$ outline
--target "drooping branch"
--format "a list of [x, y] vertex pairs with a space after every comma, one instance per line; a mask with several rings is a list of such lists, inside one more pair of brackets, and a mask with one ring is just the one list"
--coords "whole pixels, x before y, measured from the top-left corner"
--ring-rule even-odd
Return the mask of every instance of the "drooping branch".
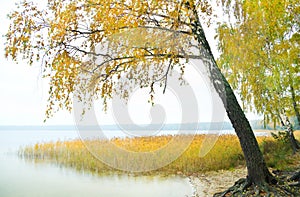
[[150, 88], [151, 89], [150, 94], [153, 93], [154, 93], [154, 85], [156, 82], [160, 82], [160, 81], [164, 80], [164, 84], [163, 93], [165, 93], [168, 81], [168, 76], [171, 69], [172, 63], [172, 59], [170, 59], [166, 71], [162, 76], [162, 77], [156, 80], [151, 83]]

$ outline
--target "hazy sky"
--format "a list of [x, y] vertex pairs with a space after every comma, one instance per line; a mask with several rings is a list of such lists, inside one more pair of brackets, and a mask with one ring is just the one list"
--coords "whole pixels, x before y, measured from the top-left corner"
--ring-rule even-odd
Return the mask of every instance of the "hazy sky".
[[[38, 63], [31, 67], [22, 62], [17, 64], [4, 58], [4, 48], [5, 38], [1, 36], [0, 53], [0, 59], [1, 63], [0, 68], [0, 125], [42, 125], [45, 117], [45, 113], [48, 87], [47, 80], [41, 78], [40, 66]], [[200, 116], [199, 121], [204, 122], [213, 120], [212, 113], [212, 99], [209, 86], [197, 70], [192, 69], [187, 72], [189, 76], [189, 81], [197, 98], [198, 110]], [[151, 121], [150, 114], [150, 106], [147, 101], [149, 89], [145, 90], [138, 90], [134, 93], [129, 101], [128, 107], [130, 116], [135, 123], [148, 123]], [[160, 90], [157, 95], [156, 103], [161, 105], [165, 112], [166, 122], [170, 123], [181, 122], [182, 109], [180, 107], [181, 102], [172, 90], [167, 90], [167, 93], [163, 95]], [[1, 1], [0, 14], [1, 27], [0, 32], [2, 36], [8, 30], [9, 22], [6, 16], [10, 11], [14, 9], [16, 0]], [[47, 120], [46, 124], [75, 124], [73, 114], [63, 111], [58, 113], [51, 119]], [[110, 109], [106, 114], [101, 110], [102, 106], [98, 103], [96, 107], [98, 124], [114, 124], [118, 123]], [[211, 45], [214, 45], [213, 38], [214, 34], [212, 30], [210, 32], [206, 32]], [[252, 114], [247, 114], [250, 120], [258, 117]], [[214, 51], [216, 46], [212, 46]], [[225, 116], [223, 120], [228, 120]]]

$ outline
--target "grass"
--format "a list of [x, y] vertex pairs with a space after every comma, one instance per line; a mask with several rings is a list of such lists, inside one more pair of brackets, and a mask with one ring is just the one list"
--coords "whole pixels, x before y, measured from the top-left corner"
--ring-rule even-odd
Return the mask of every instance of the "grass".
[[[37, 144], [33, 146], [28, 146], [20, 149], [19, 155], [27, 159], [32, 159], [39, 162], [42, 161], [53, 162], [59, 165], [70, 167], [99, 174], [118, 173], [124, 173], [120, 170], [116, 170], [98, 160], [95, 156], [104, 157], [108, 161], [115, 166], [128, 166], [128, 169], [144, 169], [155, 168], [167, 160], [174, 158], [179, 150], [185, 147], [185, 143], [189, 140], [191, 136], [182, 135], [175, 138], [171, 136], [143, 137], [137, 138], [113, 139], [109, 141], [105, 140], [93, 140], [85, 141], [85, 144], [80, 140], [65, 141]], [[196, 135], [191, 143], [181, 156], [174, 161], [163, 167], [149, 172], [145, 172], [142, 174], [163, 174], [167, 175], [174, 174], [182, 174], [187, 175], [209, 171], [214, 171], [224, 169], [233, 169], [245, 164], [244, 158], [237, 137], [233, 135], [221, 135], [212, 149], [203, 157], [199, 157], [199, 153], [201, 145], [206, 136], [204, 135]], [[270, 167], [283, 170], [287, 169], [293, 166], [299, 165], [300, 158], [299, 154], [293, 155], [290, 147], [286, 144], [275, 140], [271, 137], [257, 137], [258, 141], [267, 163]], [[159, 152], [156, 162], [143, 155], [134, 156], [129, 163], [128, 154], [116, 154], [113, 144], [114, 145], [128, 152], [151, 152], [159, 150], [169, 145], [172, 140], [177, 140], [175, 145], [164, 151]], [[294, 133], [297, 139], [300, 140], [300, 131]], [[93, 155], [89, 152], [92, 148]], [[89, 151], [85, 146], [86, 144], [89, 148]]]
[[[268, 166], [279, 170], [290, 170], [295, 168], [299, 168], [300, 164], [300, 154], [298, 153], [294, 155], [293, 156], [291, 145], [282, 141], [275, 140], [271, 137], [269, 137], [262, 140], [258, 140], [260, 144], [261, 149], [263, 153]], [[299, 130], [294, 132], [295, 137], [299, 142], [300, 140], [300, 132]]]

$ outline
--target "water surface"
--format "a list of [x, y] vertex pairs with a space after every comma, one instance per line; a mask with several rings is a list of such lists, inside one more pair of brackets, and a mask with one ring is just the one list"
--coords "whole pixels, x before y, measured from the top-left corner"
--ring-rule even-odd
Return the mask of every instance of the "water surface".
[[76, 197], [85, 196], [94, 197], [92, 196], [103, 197], [109, 196], [120, 197], [130, 197], [141, 196], [146, 197], [150, 196], [161, 197], [167, 197], [165, 196], [175, 197], [192, 196], [193, 190], [187, 178], [177, 177], [177, 176], [165, 178], [157, 177], [148, 177], [144, 176], [136, 177], [125, 175], [98, 176], [87, 173], [79, 172], [75, 170], [58, 166], [54, 164], [25, 161], [17, 156], [17, 151], [20, 146], [31, 145], [38, 142], [43, 142], [74, 139], [79, 137], [76, 131], [29, 131], [23, 130], [21, 131], [0, 131], [0, 196], [7, 197], [38, 197], [43, 196], [48, 197], [53, 196], [57, 197], [72, 196]]

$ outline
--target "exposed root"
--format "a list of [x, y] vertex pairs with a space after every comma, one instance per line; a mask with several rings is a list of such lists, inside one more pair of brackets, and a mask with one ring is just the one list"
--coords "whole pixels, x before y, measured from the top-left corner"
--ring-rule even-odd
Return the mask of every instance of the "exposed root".
[[300, 179], [299, 174], [299, 172], [298, 172], [290, 178], [287, 178], [286, 174], [284, 173], [283, 172], [280, 176], [276, 176], [277, 182], [276, 184], [270, 184], [264, 183], [259, 185], [251, 183], [246, 179], [240, 179], [231, 187], [226, 190], [226, 191], [218, 193], [215, 194], [214, 197], [228, 197], [232, 196], [245, 197], [251, 196], [260, 197], [271, 197], [284, 196], [295, 197], [300, 196], [300, 183], [298, 179], [297, 181], [299, 182], [295, 182], [295, 177]]
[[299, 171], [293, 175], [289, 178], [289, 181], [300, 181], [300, 171]]

